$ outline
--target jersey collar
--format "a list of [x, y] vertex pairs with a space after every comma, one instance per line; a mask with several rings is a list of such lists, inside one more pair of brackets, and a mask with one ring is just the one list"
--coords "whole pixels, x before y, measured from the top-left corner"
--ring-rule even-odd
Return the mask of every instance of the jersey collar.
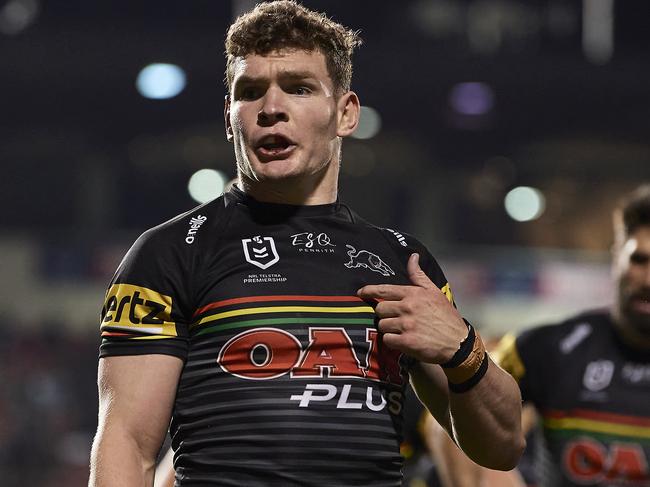
[[302, 217], [331, 216], [339, 212], [341, 206], [338, 197], [335, 203], [316, 205], [295, 205], [261, 202], [244, 192], [235, 185], [225, 194], [226, 204], [230, 201], [248, 207], [251, 212], [270, 217], [286, 218], [287, 217]]

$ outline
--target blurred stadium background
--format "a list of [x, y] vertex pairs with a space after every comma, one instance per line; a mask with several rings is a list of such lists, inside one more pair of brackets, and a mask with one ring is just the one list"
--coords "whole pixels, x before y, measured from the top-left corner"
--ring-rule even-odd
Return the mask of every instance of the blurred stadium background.
[[[420, 236], [437, 256], [452, 283], [459, 308], [489, 337], [609, 302], [610, 210], [623, 192], [650, 179], [650, 61], [649, 2], [641, 0], [402, 0], [398, 1], [304, 0], [305, 4], [360, 30], [365, 43], [356, 55], [353, 85], [364, 105], [360, 130], [345, 144], [340, 196], [371, 221]], [[255, 4], [250, 1], [94, 1], [0, 0], [0, 162], [1, 166], [0, 309], [0, 474], [2, 486], [84, 486], [87, 480], [88, 453], [96, 424], [96, 364], [99, 314], [105, 285], [126, 249], [142, 231], [221, 193], [220, 186], [234, 176], [232, 149], [223, 136], [223, 38], [233, 16]], [[417, 463], [418, 441], [414, 434], [404, 452], [414, 451], [408, 484], [423, 486], [429, 464]]]

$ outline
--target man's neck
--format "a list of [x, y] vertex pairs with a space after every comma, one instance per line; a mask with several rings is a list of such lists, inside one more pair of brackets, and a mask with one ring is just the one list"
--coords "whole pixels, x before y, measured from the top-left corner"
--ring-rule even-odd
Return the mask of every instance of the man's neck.
[[328, 184], [324, 181], [317, 181], [311, 184], [307, 184], [303, 181], [288, 181], [284, 180], [274, 181], [254, 181], [242, 175], [239, 176], [238, 186], [242, 191], [251, 196], [257, 201], [271, 203], [309, 206], [314, 205], [331, 204], [337, 200], [338, 192], [338, 185], [336, 180], [332, 183]]

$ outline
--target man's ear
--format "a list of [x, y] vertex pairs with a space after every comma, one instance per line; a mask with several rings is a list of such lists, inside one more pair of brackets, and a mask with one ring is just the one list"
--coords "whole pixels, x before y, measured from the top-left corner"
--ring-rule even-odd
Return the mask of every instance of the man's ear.
[[230, 99], [229, 95], [225, 95], [224, 111], [224, 115], [225, 129], [226, 137], [229, 142], [232, 142], [234, 137], [232, 127], [230, 120]]
[[348, 91], [340, 97], [337, 103], [337, 114], [338, 118], [337, 123], [337, 136], [342, 137], [346, 137], [350, 135], [354, 132], [358, 125], [360, 113], [360, 102], [358, 97], [354, 91]]

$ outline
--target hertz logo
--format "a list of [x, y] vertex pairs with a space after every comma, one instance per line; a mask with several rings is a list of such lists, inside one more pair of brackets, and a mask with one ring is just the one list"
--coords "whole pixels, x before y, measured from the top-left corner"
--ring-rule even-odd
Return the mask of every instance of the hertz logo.
[[134, 330], [158, 334], [177, 336], [175, 324], [171, 319], [172, 297], [157, 292], [147, 288], [125, 284], [115, 284], [108, 290], [102, 312], [102, 329], [111, 328], [109, 329]]

